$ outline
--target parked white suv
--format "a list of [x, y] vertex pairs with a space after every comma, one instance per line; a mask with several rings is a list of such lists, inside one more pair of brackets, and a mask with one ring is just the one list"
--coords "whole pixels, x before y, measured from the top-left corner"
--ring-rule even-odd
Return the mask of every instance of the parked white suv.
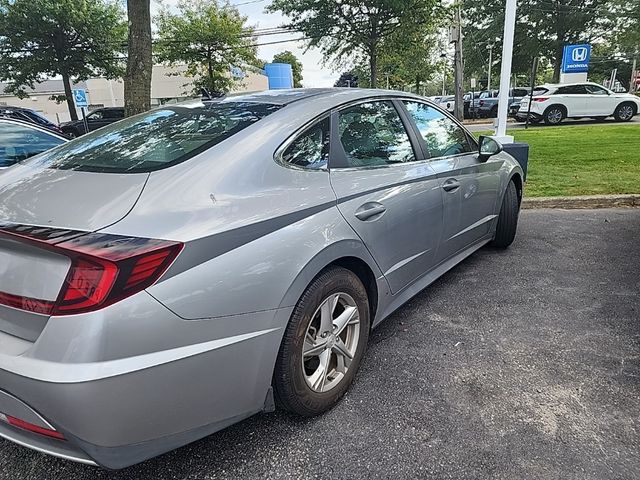
[[[547, 124], [557, 124], [566, 118], [592, 118], [601, 120], [612, 115], [617, 121], [630, 121], [640, 110], [640, 98], [627, 93], [615, 93], [595, 83], [574, 83], [572, 84], [545, 84], [534, 88], [529, 120], [534, 123], [543, 121]], [[525, 122], [529, 105], [529, 99], [527, 95], [521, 102], [520, 108], [516, 115], [516, 119]]]

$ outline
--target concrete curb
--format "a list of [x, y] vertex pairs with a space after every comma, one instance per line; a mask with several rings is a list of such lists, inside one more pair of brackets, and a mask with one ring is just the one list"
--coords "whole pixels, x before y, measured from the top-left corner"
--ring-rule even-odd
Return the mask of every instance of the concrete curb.
[[522, 209], [529, 209], [550, 208], [569, 209], [589, 209], [602, 208], [625, 207], [640, 207], [640, 194], [608, 195], [579, 196], [567, 197], [533, 197], [527, 198], [525, 190], [525, 197], [522, 203]]

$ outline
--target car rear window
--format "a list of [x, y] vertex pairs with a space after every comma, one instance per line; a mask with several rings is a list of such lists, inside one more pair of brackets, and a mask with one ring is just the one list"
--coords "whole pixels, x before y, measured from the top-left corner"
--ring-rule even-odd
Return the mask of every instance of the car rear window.
[[544, 87], [535, 87], [533, 90], [533, 96], [537, 96], [544, 95], [549, 92], [549, 89], [548, 89]]
[[48, 167], [93, 172], [126, 173], [137, 173], [154, 171], [180, 163], [221, 142], [282, 107], [278, 105], [247, 102], [209, 102], [201, 104], [164, 107], [131, 117], [81, 137], [50, 153], [46, 153], [38, 157], [38, 162], [49, 163]]

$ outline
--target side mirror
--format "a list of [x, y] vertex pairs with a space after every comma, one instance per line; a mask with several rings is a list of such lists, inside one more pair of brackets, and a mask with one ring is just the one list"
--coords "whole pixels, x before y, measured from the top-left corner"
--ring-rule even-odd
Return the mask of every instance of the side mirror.
[[478, 157], [481, 162], [485, 162], [491, 157], [503, 151], [503, 147], [498, 141], [491, 137], [487, 136], [480, 136], [479, 141], [479, 153]]

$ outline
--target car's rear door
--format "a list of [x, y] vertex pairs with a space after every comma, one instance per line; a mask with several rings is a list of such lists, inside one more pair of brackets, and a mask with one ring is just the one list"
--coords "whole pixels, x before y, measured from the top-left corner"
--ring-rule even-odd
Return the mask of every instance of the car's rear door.
[[364, 242], [386, 277], [394, 294], [423, 275], [434, 266], [436, 249], [442, 228], [442, 195], [436, 174], [424, 156], [414, 132], [396, 101], [387, 99], [361, 101], [332, 112], [331, 132], [330, 180], [337, 197], [340, 212]]
[[489, 234], [491, 225], [496, 217], [497, 204], [500, 188], [500, 177], [499, 170], [503, 162], [497, 159], [479, 162], [476, 142], [454, 119], [432, 106], [416, 100], [408, 100], [403, 102], [419, 134], [430, 157], [430, 165], [437, 173], [440, 181], [439, 185], [444, 197], [443, 232], [436, 261], [444, 261], [478, 241], [484, 239]]
[[584, 85], [568, 85], [560, 88], [553, 94], [553, 102], [561, 104], [566, 107], [568, 117], [588, 115], [587, 106], [587, 101], [589, 96]]

